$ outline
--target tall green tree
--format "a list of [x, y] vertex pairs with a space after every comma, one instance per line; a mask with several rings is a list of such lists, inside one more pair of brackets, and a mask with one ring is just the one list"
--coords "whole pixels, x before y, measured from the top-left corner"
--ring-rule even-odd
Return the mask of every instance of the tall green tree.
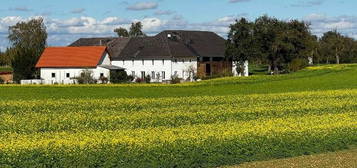
[[245, 61], [249, 61], [253, 60], [256, 52], [254, 45], [254, 24], [246, 19], [244, 18], [239, 19], [241, 20], [236, 20], [235, 24], [230, 25], [230, 31], [228, 34], [228, 38], [226, 46], [226, 56], [231, 58], [237, 66], [236, 72], [240, 73], [244, 73], [244, 65]]
[[324, 59], [326, 60], [326, 63], [330, 63], [331, 60], [334, 55], [335, 59], [335, 63], [338, 64], [340, 63], [341, 54], [345, 48], [344, 41], [344, 37], [339, 33], [335, 30], [334, 31], [330, 31], [325, 33], [324, 34], [321, 38], [321, 44], [324, 55]]
[[116, 32], [119, 37], [129, 37], [129, 32], [124, 28], [121, 27], [117, 28], [113, 31]]
[[114, 32], [120, 37], [136, 37], [147, 36], [143, 32], [142, 30], [143, 26], [141, 22], [133, 22], [130, 27], [129, 31], [126, 29], [121, 27], [114, 29]]
[[267, 71], [274, 71], [274, 75], [279, 73], [279, 65], [282, 61], [282, 52], [283, 54], [285, 48], [289, 48], [288, 47], [283, 41], [284, 39], [283, 35], [287, 32], [284, 32], [284, 27], [285, 25], [277, 19], [276, 18], [272, 18], [265, 15], [255, 20], [255, 36], [257, 44], [259, 47], [259, 52], [261, 55], [261, 59], [269, 65], [269, 70]]
[[8, 38], [11, 45], [10, 49], [9, 56], [13, 58], [12, 65], [14, 72], [14, 80], [18, 81], [22, 79], [31, 79], [35, 77], [35, 73], [36, 71], [35, 66], [39, 58], [46, 46], [47, 34], [43, 19], [39, 18], [37, 19], [33, 19], [27, 22], [20, 22], [13, 26], [9, 27], [9, 33]]
[[7, 56], [8, 54], [7, 55], [8, 52], [7, 51], [5, 52], [0, 51], [0, 66], [10, 66], [11, 64], [11, 58]]
[[141, 22], [135, 22], [137, 23], [132, 23], [131, 27], [130, 28], [129, 35], [132, 37], [136, 37], [145, 36], [145, 35], [142, 31], [143, 26]]
[[0, 49], [0, 66], [6, 65], [6, 64], [5, 61], [6, 63], [5, 59], [5, 55]]
[[256, 19], [255, 24], [254, 37], [255, 35], [256, 42], [259, 47], [260, 59], [264, 60], [269, 66], [269, 71], [273, 71], [275, 75], [280, 73], [279, 72], [295, 59], [307, 59], [306, 54], [308, 50], [312, 50], [307, 46], [309, 45], [308, 41], [312, 38], [309, 29], [309, 25], [305, 23], [296, 20], [286, 21], [282, 21], [275, 18], [266, 16], [263, 16]]

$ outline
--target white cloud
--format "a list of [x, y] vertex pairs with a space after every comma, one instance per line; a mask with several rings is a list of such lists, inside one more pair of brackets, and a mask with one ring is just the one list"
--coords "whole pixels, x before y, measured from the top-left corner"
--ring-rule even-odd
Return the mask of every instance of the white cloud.
[[143, 10], [156, 9], [158, 7], [158, 3], [154, 2], [139, 2], [137, 3], [136, 3], [127, 7], [128, 10], [133, 10], [138, 11]]
[[79, 8], [71, 10], [71, 13], [76, 14], [80, 14], [84, 12], [86, 10], [83, 8]]
[[9, 8], [10, 11], [15, 11], [24, 12], [28, 12], [32, 11], [32, 10], [25, 6], [21, 6], [17, 7]]
[[309, 15], [304, 17], [304, 20], [315, 21], [322, 20], [326, 19], [326, 15], [322, 14], [319, 14], [313, 13]]
[[345, 35], [347, 35], [355, 38], [356, 37], [355, 32], [357, 32], [357, 16], [335, 16], [333, 17], [327, 16], [323, 14], [318, 14], [314, 13], [304, 17], [303, 19], [311, 24], [311, 28], [313, 33], [319, 36], [328, 31], [335, 30], [336, 30], [340, 32]]
[[168, 10], [159, 10], [154, 13], [156, 15], [171, 15], [175, 13], [174, 11]]
[[291, 5], [293, 7], [307, 7], [318, 6], [322, 5], [325, 1], [326, 0], [307, 0], [303, 1], [301, 0]]

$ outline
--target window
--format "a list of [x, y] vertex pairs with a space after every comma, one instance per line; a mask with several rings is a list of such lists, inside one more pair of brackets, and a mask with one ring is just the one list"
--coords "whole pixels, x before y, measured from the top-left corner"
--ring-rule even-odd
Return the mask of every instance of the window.
[[145, 77], [145, 71], [141, 71], [141, 78], [144, 79]]
[[100, 73], [100, 77], [104, 77], [104, 73]]
[[174, 63], [177, 63], [177, 59], [174, 59]]
[[162, 62], [163, 66], [165, 64], [165, 60], [163, 58]]
[[136, 78], [135, 77], [135, 71], [132, 71], [131, 73], [132, 77]]
[[70, 78], [70, 73], [66, 73], [66, 78]]
[[154, 60], [152, 60], [152, 65], [154, 65]]
[[167, 78], [165, 76], [165, 71], [162, 71], [162, 79], [163, 79]]
[[152, 71], [151, 76], [152, 79], [155, 79], [155, 71]]
[[55, 75], [57, 74], [53, 73], [51, 74], [52, 78], [55, 78], [57, 76]]
[[144, 65], [144, 60], [142, 60], [142, 65]]

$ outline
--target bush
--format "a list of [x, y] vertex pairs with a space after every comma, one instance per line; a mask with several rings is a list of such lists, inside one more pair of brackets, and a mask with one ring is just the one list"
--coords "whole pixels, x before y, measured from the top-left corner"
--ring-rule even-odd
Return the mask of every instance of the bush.
[[135, 81], [135, 83], [143, 83], [144, 81], [144, 79], [140, 78], [136, 78]]
[[145, 83], [150, 83], [151, 82], [151, 78], [150, 75], [147, 75], [144, 80], [145, 80]]
[[83, 70], [80, 76], [75, 78], [76, 80], [77, 78], [78, 83], [81, 84], [93, 84], [97, 83], [97, 79], [96, 81], [93, 76], [93, 72], [89, 70]]
[[134, 81], [135, 77], [131, 75], [128, 76], [128, 81], [130, 82]]
[[131, 81], [131, 77], [130, 79], [129, 77], [126, 72], [127, 71], [111, 71], [110, 74], [110, 82], [115, 84], [116, 83], [125, 83]]
[[290, 64], [288, 66], [288, 71], [291, 72], [295, 72], [300, 70], [308, 66], [308, 62], [304, 59], [295, 59], [293, 60], [292, 60]]
[[109, 82], [108, 78], [101, 76], [103, 77], [100, 77], [99, 81], [103, 84], [107, 84]]
[[181, 78], [179, 78], [179, 77], [175, 75], [171, 77], [171, 84], [176, 84], [181, 83]]

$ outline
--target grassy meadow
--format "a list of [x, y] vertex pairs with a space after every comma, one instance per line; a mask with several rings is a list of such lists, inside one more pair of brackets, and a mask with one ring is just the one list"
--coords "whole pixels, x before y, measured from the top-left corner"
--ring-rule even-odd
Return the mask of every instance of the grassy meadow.
[[327, 65], [307, 68], [297, 73], [274, 76], [259, 75], [242, 78], [224, 78], [192, 83], [172, 85], [151, 84], [141, 85], [132, 84], [120, 85], [36, 86], [4, 85], [0, 86], [0, 154], [0, 167], [212, 167], [241, 164], [246, 162], [284, 158], [343, 150], [357, 145], [357, 65]]

